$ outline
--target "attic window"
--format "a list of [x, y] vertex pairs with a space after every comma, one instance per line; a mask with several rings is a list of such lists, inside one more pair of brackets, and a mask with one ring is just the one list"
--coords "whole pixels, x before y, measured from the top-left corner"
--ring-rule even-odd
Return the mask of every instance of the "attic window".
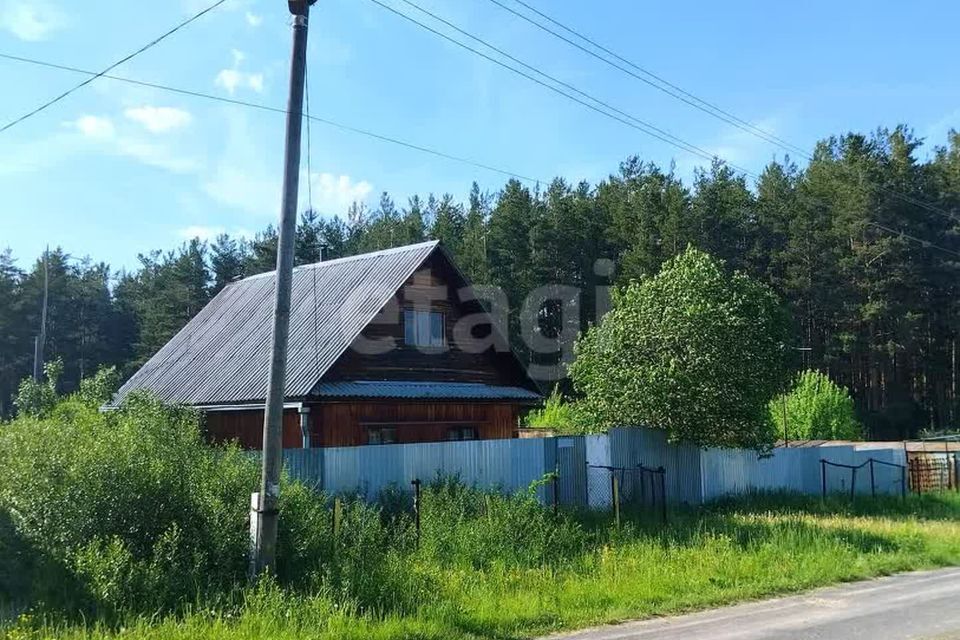
[[445, 347], [444, 314], [441, 312], [427, 311], [408, 309], [404, 311], [404, 343], [410, 346], [429, 347]]

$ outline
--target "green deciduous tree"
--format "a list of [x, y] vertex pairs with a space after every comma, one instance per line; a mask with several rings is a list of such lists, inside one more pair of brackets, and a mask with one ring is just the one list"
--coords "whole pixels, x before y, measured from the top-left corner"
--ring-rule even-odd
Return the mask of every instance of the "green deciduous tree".
[[863, 436], [863, 427], [857, 419], [853, 400], [848, 390], [834, 383], [828, 376], [816, 371], [806, 370], [799, 375], [791, 391], [770, 401], [769, 410], [778, 437], [785, 437], [791, 440], [823, 439], [828, 440], [857, 440]]
[[709, 446], [765, 446], [773, 440], [766, 406], [779, 388], [784, 375], [783, 344], [788, 334], [787, 318], [776, 295], [766, 285], [738, 272], [728, 273], [723, 264], [698, 249], [690, 248], [667, 263], [658, 275], [633, 283], [615, 293], [613, 311], [579, 340], [571, 375], [586, 410], [601, 427], [643, 425], [665, 429], [673, 440]]

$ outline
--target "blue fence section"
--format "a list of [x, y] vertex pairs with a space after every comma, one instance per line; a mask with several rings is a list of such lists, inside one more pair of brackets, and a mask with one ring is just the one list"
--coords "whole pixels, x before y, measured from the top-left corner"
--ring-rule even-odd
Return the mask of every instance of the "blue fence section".
[[[602, 435], [306, 449], [285, 450], [284, 461], [288, 475], [331, 494], [358, 493], [372, 499], [389, 486], [409, 490], [412, 480], [430, 481], [440, 476], [455, 476], [467, 485], [510, 492], [524, 491], [537, 482], [537, 495], [543, 503], [598, 508], [609, 507], [609, 473], [589, 473], [589, 469], [603, 468], [636, 469], [641, 465], [650, 469], [663, 469], [666, 499], [669, 503], [695, 505], [720, 498], [756, 492], [789, 491], [819, 496], [824, 487], [828, 493], [899, 494], [903, 488], [906, 454], [903, 448], [867, 443], [801, 448], [777, 448], [767, 453], [734, 449], [702, 449], [689, 445], [669, 443], [663, 430], [640, 428], [619, 428]], [[556, 482], [539, 482], [554, 471], [559, 475]]]
[[[525, 490], [554, 470], [552, 444], [548, 448], [546, 439], [516, 439], [370, 446], [297, 450], [291, 449], [284, 452], [285, 469], [290, 476], [332, 494], [357, 493], [372, 499], [389, 486], [406, 489], [415, 478], [427, 483], [439, 476], [457, 477], [467, 485], [510, 492]], [[551, 488], [543, 486], [538, 489], [538, 496], [545, 502], [552, 500]]]

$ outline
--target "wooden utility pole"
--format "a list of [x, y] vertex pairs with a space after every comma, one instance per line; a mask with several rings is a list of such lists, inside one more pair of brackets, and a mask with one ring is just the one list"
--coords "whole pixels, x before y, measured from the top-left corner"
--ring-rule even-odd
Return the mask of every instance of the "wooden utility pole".
[[48, 306], [49, 288], [49, 246], [46, 246], [43, 260], [44, 282], [40, 329], [39, 334], [35, 339], [34, 367], [33, 376], [35, 381], [40, 381], [43, 373], [44, 357]]
[[255, 517], [253, 570], [257, 575], [274, 570], [278, 524], [279, 483], [282, 464], [282, 428], [294, 251], [300, 156], [309, 8], [317, 0], [288, 0], [288, 6], [293, 18], [293, 43], [287, 114], [285, 160], [280, 226], [279, 230], [271, 358], [263, 426], [262, 473]]

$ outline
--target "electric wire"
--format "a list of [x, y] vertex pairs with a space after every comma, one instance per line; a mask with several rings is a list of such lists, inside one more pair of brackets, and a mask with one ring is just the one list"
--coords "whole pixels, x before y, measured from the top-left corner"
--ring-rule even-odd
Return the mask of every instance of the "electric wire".
[[899, 230], [893, 229], [871, 221], [867, 221], [866, 224], [880, 229], [889, 233], [912, 241], [921, 245], [926, 248], [933, 248], [955, 256], [960, 257], [960, 252], [954, 251], [938, 245], [929, 241], [911, 235]]
[[601, 61], [670, 96], [746, 132], [759, 137], [782, 148], [786, 147], [802, 154], [807, 154], [802, 148], [778, 137], [772, 133], [761, 128], [671, 83], [664, 78], [632, 62], [584, 35], [520, 0], [513, 0], [534, 13], [601, 51], [648, 77], [642, 76], [591, 50], [504, 4], [499, 0], [489, 1], [526, 22]]
[[[304, 87], [306, 138], [307, 151], [306, 156], [306, 165], [307, 173], [306, 177], [307, 187], [308, 211], [315, 216], [312, 197], [312, 182], [313, 178], [312, 165], [311, 113], [310, 108], [309, 63], [309, 58], [305, 58], [304, 65]], [[311, 266], [312, 286], [313, 322], [313, 336], [314, 366], [318, 371], [319, 377], [319, 357], [318, 340], [319, 328], [317, 294], [317, 266]], [[321, 253], [320, 260], [322, 262], [322, 248], [318, 247]]]
[[[0, 53], [0, 58], [12, 61], [102, 78], [148, 88], [245, 107], [278, 114], [288, 114], [287, 110], [283, 108], [192, 90], [110, 74], [99, 73], [71, 66], [3, 53]], [[459, 163], [471, 166], [533, 184], [549, 184], [549, 180], [524, 175], [502, 168], [445, 152], [366, 129], [356, 127], [311, 114], [309, 120], [339, 129]]]
[[[568, 93], [552, 85], [460, 41], [434, 28], [379, 0], [369, 0], [373, 3], [390, 12], [451, 43], [485, 59], [585, 107], [682, 150], [712, 162], [716, 156], [670, 133], [639, 120], [636, 123]], [[756, 175], [740, 167], [727, 163], [731, 167], [748, 175]], [[539, 72], [539, 74], [559, 83], [545, 72]], [[590, 97], [592, 101], [602, 104], [600, 100]], [[487, 45], [491, 50], [496, 49], [491, 45]], [[481, 39], [473, 37], [482, 43]]]
[[[811, 162], [815, 157], [802, 148], [779, 137], [692, 93], [620, 55], [579, 31], [561, 22], [521, 0], [512, 0], [540, 17], [621, 62], [647, 76], [645, 78], [587, 48], [506, 5], [500, 0], [489, 0], [490, 2], [515, 16], [599, 60], [697, 109], [767, 142], [775, 145], [788, 152], [794, 152]], [[960, 222], [960, 218], [957, 214], [889, 188], [880, 186], [880, 190], [907, 203], [948, 218], [956, 222]]]
[[[594, 102], [615, 113], [656, 132], [674, 141], [674, 146], [681, 145], [682, 149], [709, 160], [713, 160], [714, 154], [676, 136], [671, 133], [618, 108], [611, 104], [579, 89], [575, 86], [557, 78], [495, 46], [483, 39], [461, 28], [442, 17], [409, 0], [400, 0], [406, 4], [461, 34], [531, 71], [585, 98]], [[426, 27], [420, 23], [415, 21], [418, 25]], [[439, 32], [432, 31], [440, 36]]]
[[101, 77], [105, 77], [110, 71], [143, 53], [223, 4], [229, 0], [218, 0], [218, 1], [190, 17], [135, 51], [110, 65], [101, 71], [94, 74], [90, 77], [51, 99], [0, 127], [0, 134], [45, 110], [80, 89]]

